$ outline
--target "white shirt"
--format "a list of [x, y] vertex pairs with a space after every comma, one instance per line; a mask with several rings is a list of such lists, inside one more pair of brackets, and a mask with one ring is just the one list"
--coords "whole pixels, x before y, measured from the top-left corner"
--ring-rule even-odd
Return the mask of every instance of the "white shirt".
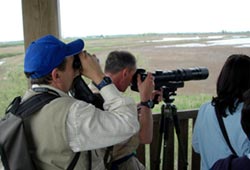
[[[126, 97], [120, 94], [120, 93], [113, 84], [103, 87], [100, 91], [100, 93], [105, 100], [104, 107], [105, 112], [97, 108], [93, 105], [80, 100], [77, 100], [72, 104], [68, 114], [66, 125], [67, 129], [69, 144], [71, 148], [74, 152], [90, 150], [97, 149], [105, 147], [119, 143], [129, 138], [133, 135], [139, 131], [139, 123], [137, 117], [137, 110], [135, 102], [132, 98]], [[43, 85], [39, 86], [46, 87], [56, 91], [62, 96], [67, 96], [69, 95], [57, 89], [50, 86]], [[39, 87], [38, 85], [33, 85], [32, 88]]]

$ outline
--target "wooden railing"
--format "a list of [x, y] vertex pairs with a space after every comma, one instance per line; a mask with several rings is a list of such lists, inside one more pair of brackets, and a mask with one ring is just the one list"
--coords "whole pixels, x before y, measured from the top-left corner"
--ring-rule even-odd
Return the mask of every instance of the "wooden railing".
[[[173, 121], [170, 121], [168, 131], [164, 133], [160, 132], [160, 126], [161, 114], [153, 114], [154, 124], [154, 134], [152, 143], [149, 145], [140, 145], [137, 151], [137, 156], [140, 161], [147, 167], [147, 170], [158, 170], [162, 169], [167, 170], [181, 170], [185, 169], [192, 170], [200, 170], [200, 159], [199, 155], [194, 152], [192, 148], [192, 134], [193, 126], [197, 116], [198, 110], [187, 110], [183, 111], [177, 111], [177, 115], [179, 119], [180, 135], [181, 146], [183, 146], [183, 149], [180, 149], [180, 145], [178, 142], [177, 136], [175, 130]], [[164, 134], [168, 134], [168, 137], [166, 141], [166, 147], [161, 147], [159, 147], [159, 138], [161, 135], [164, 140]], [[163, 154], [163, 148], [165, 148], [165, 156], [161, 155], [161, 157], [157, 156], [160, 149]], [[187, 160], [187, 168], [184, 168], [186, 164], [184, 160]], [[183, 154], [184, 156], [187, 159], [183, 159]], [[164, 169], [162, 164], [164, 161]], [[184, 153], [180, 152], [184, 150]]]

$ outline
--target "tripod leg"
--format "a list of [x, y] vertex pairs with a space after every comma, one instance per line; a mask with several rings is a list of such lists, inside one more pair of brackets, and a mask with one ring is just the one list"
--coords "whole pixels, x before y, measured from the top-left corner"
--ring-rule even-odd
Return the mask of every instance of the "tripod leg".
[[162, 166], [162, 170], [165, 170], [167, 167], [167, 153], [168, 149], [167, 151], [168, 146], [169, 132], [169, 128], [171, 120], [169, 117], [165, 117], [164, 132], [163, 147], [163, 159]]
[[184, 150], [184, 146], [182, 141], [184, 141], [181, 138], [180, 129], [179, 120], [177, 114], [177, 110], [175, 106], [173, 104], [172, 109], [172, 113], [173, 121], [175, 128], [176, 133], [178, 141], [180, 153], [181, 153], [182, 161], [184, 162], [184, 166], [183, 169], [186, 170], [188, 165], [188, 164], [185, 151]]
[[161, 113], [160, 124], [159, 133], [157, 141], [158, 142], [157, 146], [156, 157], [155, 161], [155, 165], [153, 169], [158, 170], [160, 169], [161, 157], [161, 151], [162, 143], [163, 127], [165, 126], [164, 111], [165, 106], [163, 105], [162, 104]]

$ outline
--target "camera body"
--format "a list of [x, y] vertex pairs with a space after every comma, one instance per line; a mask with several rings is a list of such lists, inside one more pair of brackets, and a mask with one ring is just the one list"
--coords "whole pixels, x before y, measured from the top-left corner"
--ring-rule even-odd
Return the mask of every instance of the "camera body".
[[[194, 68], [181, 69], [162, 71], [160, 70], [153, 73], [155, 85], [155, 90], [158, 90], [163, 87], [176, 89], [184, 86], [184, 81], [195, 80], [200, 80], [205, 79], [208, 77], [209, 73], [208, 69], [204, 67], [192, 67]], [[131, 90], [136, 91], [138, 92], [137, 81], [137, 77], [138, 73], [141, 77], [142, 82], [146, 77], [147, 76], [146, 71], [146, 70], [139, 68], [134, 75], [132, 79], [131, 86]]]

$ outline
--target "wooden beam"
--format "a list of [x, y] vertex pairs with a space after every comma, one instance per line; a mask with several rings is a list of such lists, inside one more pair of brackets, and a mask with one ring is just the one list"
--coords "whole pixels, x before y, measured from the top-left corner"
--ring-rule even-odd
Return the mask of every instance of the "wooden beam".
[[26, 49], [31, 42], [40, 37], [49, 34], [51, 34], [59, 38], [60, 38], [61, 34], [60, 33], [60, 21], [59, 0], [22, 0], [23, 25], [25, 49]]

